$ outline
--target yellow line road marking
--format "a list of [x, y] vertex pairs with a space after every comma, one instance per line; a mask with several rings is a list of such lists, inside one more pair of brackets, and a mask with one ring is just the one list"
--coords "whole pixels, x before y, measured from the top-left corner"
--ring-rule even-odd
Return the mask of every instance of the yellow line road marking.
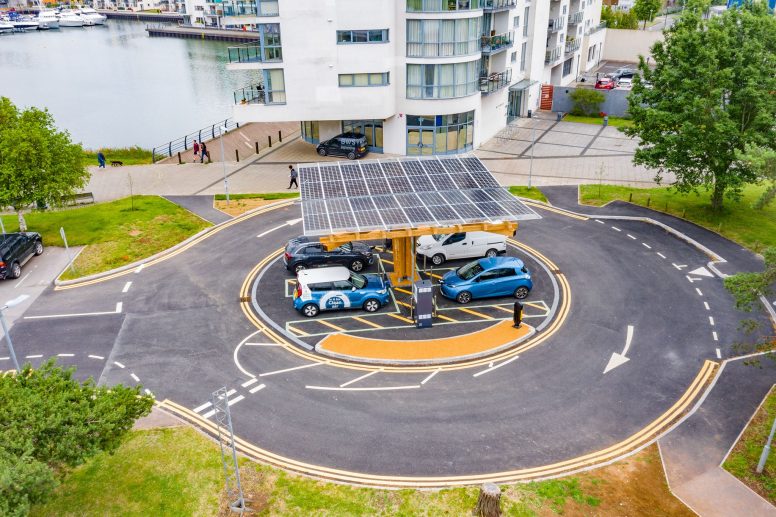
[[381, 257], [380, 260], [383, 262], [385, 262], [393, 265], [395, 263], [392, 261], [390, 261]]
[[439, 314], [437, 314], [437, 318], [445, 320], [452, 322], [458, 322], [458, 320]]
[[345, 331], [345, 329], [336, 325], [333, 324], [323, 319], [319, 320], [316, 320], [317, 322], [322, 324], [339, 331]]
[[547, 310], [546, 309], [545, 307], [535, 303], [527, 302], [522, 302], [522, 304], [543, 310]]
[[287, 324], [286, 326], [288, 330], [300, 336], [308, 336], [309, 334]]
[[442, 277], [442, 276], [435, 274], [431, 273], [430, 276], [436, 278], [440, 279], [441, 281]]
[[404, 302], [403, 302], [396, 300], [396, 303], [403, 306], [410, 308], [411, 308], [411, 305]]
[[387, 313], [388, 316], [404, 321], [410, 323], [414, 323], [414, 321], [408, 318], [392, 313]]
[[541, 204], [524, 201], [524, 203], [532, 207], [540, 208], [544, 210], [552, 212], [572, 218], [585, 221], [589, 219], [588, 217], [581, 216], [553, 207]]
[[492, 307], [512, 314], [514, 312], [513, 309], [508, 309], [508, 308], [497, 305], [493, 305]]
[[385, 327], [369, 321], [363, 318], [354, 316], [353, 319], [373, 327], [376, 328], [381, 329]]
[[484, 314], [470, 309], [464, 308], [460, 308], [459, 310], [463, 311], [482, 318], [490, 320], [495, 319], [492, 317]]
[[394, 290], [407, 294], [412, 295], [412, 292], [398, 287], [394, 287]]

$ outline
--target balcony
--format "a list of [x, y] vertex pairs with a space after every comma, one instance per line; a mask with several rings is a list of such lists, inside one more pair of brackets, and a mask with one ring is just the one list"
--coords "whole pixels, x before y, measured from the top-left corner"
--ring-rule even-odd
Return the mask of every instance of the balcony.
[[580, 39], [570, 39], [565, 42], [565, 52], [568, 53], [572, 53], [580, 49], [581, 43]]
[[512, 46], [514, 39], [514, 31], [490, 36], [483, 35], [481, 39], [481, 49], [484, 54], [491, 55], [503, 51]]
[[606, 22], [601, 22], [600, 24], [596, 26], [589, 29], [586, 34], [591, 35], [596, 33], [606, 28]]
[[245, 44], [228, 48], [228, 55], [229, 63], [253, 63], [282, 62], [282, 51], [280, 47], [271, 47], [265, 46], [262, 53], [262, 48], [257, 41]]
[[545, 64], [552, 64], [562, 59], [563, 55], [563, 47], [558, 46], [550, 50], [547, 50], [545, 56]]
[[276, 90], [270, 91], [265, 91], [262, 85], [250, 85], [234, 91], [233, 94], [235, 104], [242, 104], [240, 105], [250, 104], [281, 105], [286, 103], [286, 98], [285, 91]]
[[492, 12], [511, 9], [516, 7], [516, 0], [480, 0], [481, 8], [486, 12]]
[[562, 30], [566, 28], [566, 21], [565, 17], [558, 17], [549, 20], [549, 25], [548, 29], [550, 33], [556, 32]]
[[584, 16], [584, 11], [577, 11], [569, 16], [569, 23], [572, 24], [580, 24], [583, 22]]
[[246, 2], [237, 0], [239, 1], [227, 1], [222, 3], [223, 12], [223, 16], [257, 16], [257, 9], [256, 2]]
[[406, 0], [406, 8], [407, 12], [450, 12], [476, 10], [481, 8], [481, 3], [486, 0]]
[[510, 69], [500, 73], [494, 73], [487, 76], [481, 76], [479, 82], [479, 87], [480, 91], [483, 95], [487, 95], [509, 86], [511, 80], [512, 70]]

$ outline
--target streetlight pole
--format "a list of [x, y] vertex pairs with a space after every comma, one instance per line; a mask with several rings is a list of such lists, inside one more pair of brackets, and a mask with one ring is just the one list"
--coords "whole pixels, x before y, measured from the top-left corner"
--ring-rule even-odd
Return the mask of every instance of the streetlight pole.
[[772, 441], [776, 432], [776, 420], [775, 418], [770, 432], [769, 437], [764, 447], [756, 469], [756, 473], [761, 474], [763, 471], [770, 452], [771, 446]]
[[222, 126], [220, 129], [220, 143], [222, 159], [223, 174], [225, 191], [227, 206], [229, 205], [230, 197], [229, 199], [228, 181], [226, 173], [225, 156], [223, 140], [223, 135], [227, 130], [227, 128]]
[[0, 307], [0, 323], [5, 334], [7, 344], [12, 361], [17, 372], [21, 372], [20, 367], [16, 357], [4, 312], [7, 309], [21, 303], [29, 297], [28, 295], [20, 295], [20, 296], [7, 302], [4, 306]]

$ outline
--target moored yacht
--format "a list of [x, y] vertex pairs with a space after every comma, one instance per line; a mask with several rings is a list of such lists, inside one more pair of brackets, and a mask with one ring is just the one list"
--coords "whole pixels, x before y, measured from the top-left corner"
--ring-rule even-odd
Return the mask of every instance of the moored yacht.
[[45, 25], [49, 29], [59, 29], [59, 20], [55, 11], [51, 10], [40, 10], [37, 19], [39, 23], [39, 28], [41, 28]]
[[2, 19], [0, 19], [0, 33], [7, 32], [11, 32], [14, 30], [14, 26], [10, 23]]
[[78, 10], [81, 16], [84, 20], [86, 25], [86, 20], [91, 20], [94, 25], [102, 25], [107, 21], [107, 16], [103, 15], [99, 13], [94, 9], [90, 7], [85, 7], [81, 6]]
[[76, 13], [68, 9], [66, 10], [62, 10], [58, 15], [59, 23], [60, 27], [82, 27], [84, 24], [84, 20]]

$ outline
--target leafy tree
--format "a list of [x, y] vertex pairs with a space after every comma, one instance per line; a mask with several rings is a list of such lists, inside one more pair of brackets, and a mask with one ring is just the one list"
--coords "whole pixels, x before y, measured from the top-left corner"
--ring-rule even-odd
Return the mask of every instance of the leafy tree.
[[88, 177], [83, 161], [83, 151], [80, 145], [72, 143], [69, 132], [57, 130], [50, 112], [32, 107], [21, 111], [7, 98], [0, 96], [0, 206], [12, 206], [17, 213], [21, 232], [27, 230], [22, 210], [38, 200], [60, 205], [61, 199], [72, 195], [86, 184]]
[[606, 27], [614, 29], [638, 29], [638, 21], [635, 14], [630, 11], [614, 11], [610, 6], [606, 5], [602, 7], [601, 20], [602, 22], [606, 22]]
[[666, 40], [651, 47], [656, 67], [650, 69], [642, 55], [629, 99], [629, 108], [634, 124], [623, 132], [641, 139], [633, 162], [657, 169], [656, 181], [660, 182], [665, 171], [673, 172], [677, 179], [674, 186], [681, 192], [694, 191], [700, 186], [711, 191], [712, 210], [721, 211], [725, 195], [738, 200], [743, 186], [757, 180], [757, 173], [749, 163], [737, 160], [737, 155], [750, 145], [776, 149], [776, 94], [776, 23], [776, 19], [761, 2], [726, 11], [720, 16], [705, 20], [702, 15], [708, 3], [702, 0], [690, 0], [678, 23], [666, 31]]
[[662, 0], [636, 0], [631, 10], [631, 11], [635, 16], [637, 20], [644, 22], [644, 28], [646, 28], [646, 21], [652, 21], [659, 12], [662, 7]]
[[153, 402], [152, 397], [141, 395], [140, 386], [132, 388], [123, 386], [97, 387], [92, 379], [82, 382], [73, 379], [74, 368], [62, 369], [51, 360], [35, 370], [27, 364], [17, 376], [0, 376], [0, 496], [0, 515], [6, 507], [12, 508], [19, 504], [26, 505], [43, 500], [53, 488], [54, 473], [79, 465], [101, 451], [114, 452], [137, 418], [149, 413]]
[[739, 160], [743, 162], [754, 171], [762, 181], [766, 182], [766, 190], [755, 204], [755, 208], [762, 209], [772, 202], [776, 197], [776, 151], [766, 148], [751, 146], [747, 146], [746, 151], [738, 155]]
[[776, 284], [776, 247], [772, 247], [765, 250], [764, 255], [765, 266], [763, 271], [758, 273], [752, 272], [740, 273], [725, 278], [724, 283], [726, 288], [735, 297], [736, 307], [740, 310], [751, 312], [759, 303], [759, 298], [762, 296], [769, 297], [772, 292], [772, 286]]
[[605, 100], [604, 94], [593, 89], [585, 88], [578, 88], [569, 95], [574, 104], [570, 114], [577, 115], [583, 115], [588, 116], [599, 113], [599, 107]]

